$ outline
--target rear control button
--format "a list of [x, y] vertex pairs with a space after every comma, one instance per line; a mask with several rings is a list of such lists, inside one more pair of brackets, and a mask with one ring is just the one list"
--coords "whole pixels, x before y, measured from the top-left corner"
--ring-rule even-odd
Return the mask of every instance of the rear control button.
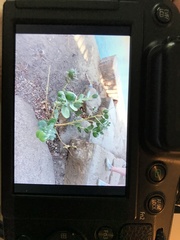
[[163, 228], [159, 228], [156, 232], [156, 240], [165, 240], [164, 232]]
[[172, 18], [172, 12], [171, 10], [167, 5], [163, 4], [159, 4], [159, 5], [155, 7], [155, 16], [157, 21], [163, 24], [167, 24], [171, 22]]
[[74, 232], [63, 230], [65, 231], [61, 231], [57, 232], [54, 234], [49, 238], [47, 239], [50, 240], [83, 240], [84, 238], [80, 235], [77, 233], [73, 231]]
[[109, 227], [101, 227], [97, 232], [96, 236], [97, 234], [97, 239], [100, 240], [112, 240], [114, 238], [114, 234], [112, 229]]
[[162, 212], [163, 208], [164, 210], [165, 202], [164, 197], [158, 194], [156, 195], [154, 195], [147, 199], [147, 205], [148, 211], [152, 214], [157, 214], [161, 212]]
[[165, 179], [166, 173], [166, 168], [164, 164], [160, 163], [157, 163], [153, 164], [149, 170], [148, 174], [149, 180], [155, 183], [157, 183], [163, 181], [164, 177]]

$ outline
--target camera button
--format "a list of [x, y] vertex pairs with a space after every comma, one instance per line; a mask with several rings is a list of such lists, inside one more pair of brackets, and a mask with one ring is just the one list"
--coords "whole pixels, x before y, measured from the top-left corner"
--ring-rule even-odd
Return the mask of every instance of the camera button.
[[164, 210], [165, 202], [164, 197], [160, 195], [155, 195], [151, 197], [150, 197], [147, 202], [147, 206], [148, 210], [151, 214], [157, 214], [161, 212], [162, 212], [163, 208]]
[[171, 10], [167, 5], [163, 4], [159, 4], [159, 5], [155, 7], [155, 16], [157, 21], [163, 24], [167, 24], [171, 22], [172, 18], [172, 12]]
[[156, 163], [152, 165], [148, 173], [148, 176], [151, 182], [152, 181], [153, 183], [157, 183], [163, 181], [164, 177], [165, 179], [166, 173], [166, 168], [164, 164], [160, 163]]
[[57, 233], [53, 234], [50, 238], [47, 239], [50, 240], [83, 240], [84, 238], [80, 235], [77, 233], [73, 231], [74, 232], [65, 230], [63, 231], [55, 232]]
[[96, 236], [97, 234], [97, 239], [100, 240], [112, 240], [114, 238], [114, 234], [112, 229], [109, 227], [101, 227], [97, 232]]

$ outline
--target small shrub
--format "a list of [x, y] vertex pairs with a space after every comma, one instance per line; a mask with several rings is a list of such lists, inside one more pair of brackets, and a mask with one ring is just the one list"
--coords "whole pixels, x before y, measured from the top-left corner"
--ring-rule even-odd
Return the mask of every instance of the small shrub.
[[[87, 95], [82, 94], [76, 95], [74, 92], [66, 90], [67, 85], [72, 81], [77, 79], [77, 73], [73, 68], [66, 72], [66, 76], [65, 78], [67, 83], [62, 90], [58, 91], [57, 94], [56, 100], [53, 104], [51, 117], [49, 116], [48, 120], [43, 119], [38, 122], [38, 129], [36, 133], [36, 136], [41, 142], [52, 141], [57, 137], [58, 133], [57, 129], [63, 126], [73, 125], [77, 128], [79, 132], [92, 133], [93, 137], [97, 137], [101, 134], [103, 134], [105, 129], [106, 129], [110, 126], [109, 117], [109, 113], [107, 109], [105, 109], [99, 114], [95, 114], [91, 116], [87, 116], [83, 118], [78, 119], [74, 118], [72, 121], [68, 122], [68, 120], [71, 116], [72, 112], [75, 117], [81, 116], [82, 118], [83, 112], [81, 109], [86, 102], [98, 97], [98, 95], [94, 94], [90, 96], [90, 94], [88, 91]], [[89, 127], [83, 127], [82, 124], [83, 121], [89, 121]], [[59, 121], [63, 116], [67, 121], [60, 123]], [[49, 86], [49, 80], [48, 83]], [[47, 100], [47, 95], [46, 98]]]

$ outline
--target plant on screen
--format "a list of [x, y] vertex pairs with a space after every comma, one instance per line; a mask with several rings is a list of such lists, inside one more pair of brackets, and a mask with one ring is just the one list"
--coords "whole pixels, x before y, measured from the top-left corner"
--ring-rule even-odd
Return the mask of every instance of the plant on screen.
[[[95, 114], [87, 116], [83, 116], [82, 108], [86, 102], [98, 97], [98, 94], [91, 95], [89, 91], [86, 95], [82, 94], [76, 95], [74, 92], [66, 90], [66, 87], [73, 81], [77, 79], [77, 73], [75, 69], [70, 69], [66, 74], [65, 81], [66, 79], [66, 84], [62, 90], [58, 91], [56, 99], [53, 104], [51, 111], [49, 115], [48, 119], [43, 119], [38, 121], [38, 129], [36, 133], [36, 136], [41, 142], [52, 141], [58, 136], [59, 140], [60, 138], [58, 132], [58, 128], [71, 125], [76, 127], [79, 132], [92, 133], [93, 137], [97, 137], [101, 134], [104, 134], [104, 130], [107, 129], [110, 124], [109, 119], [109, 113], [107, 109], [105, 109], [100, 113]], [[49, 69], [48, 80], [46, 90], [46, 110], [48, 103], [47, 97], [48, 93], [49, 83], [50, 67]], [[86, 127], [82, 125], [82, 121], [86, 121], [90, 124]], [[66, 121], [62, 122], [59, 120], [63, 117]], [[73, 120], [69, 121], [73, 113], [73, 117], [74, 116]]]

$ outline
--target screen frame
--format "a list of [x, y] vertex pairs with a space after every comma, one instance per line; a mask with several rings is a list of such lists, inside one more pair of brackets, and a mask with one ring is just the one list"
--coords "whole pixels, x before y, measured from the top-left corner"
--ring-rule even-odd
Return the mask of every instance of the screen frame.
[[[98, 186], [92, 185], [94, 186], [88, 185], [58, 185], [36, 184], [26, 184], [14, 183], [14, 194], [39, 194], [63, 196], [121, 196], [121, 197], [126, 195], [127, 189], [128, 175], [128, 171], [126, 171], [126, 175], [125, 186]], [[16, 34], [46, 34], [50, 35], [57, 34], [64, 34], [93, 35], [116, 36], [126, 36], [130, 37], [129, 54], [131, 54], [131, 30], [130, 26], [107, 26], [109, 25], [103, 26], [96, 26], [90, 25], [86, 26], [82, 25], [51, 25], [39, 24], [35, 25], [27, 24], [16, 24], [15, 27], [15, 47], [16, 45]], [[126, 144], [126, 163], [128, 167], [127, 145], [128, 147], [128, 105], [127, 107], [127, 121]], [[130, 72], [130, 62], [129, 63], [129, 74]], [[130, 80], [128, 80], [128, 89], [129, 85]], [[128, 60], [130, 61], [130, 55]]]
[[[100, 10], [92, 11], [85, 9], [81, 10], [77, 9], [72, 10], [66, 9], [20, 9], [16, 6], [15, 1], [7, 1], [4, 6], [3, 23], [3, 50], [2, 61], [3, 69], [2, 76], [3, 80], [2, 89], [2, 178], [2, 200], [3, 204], [2, 209], [4, 218], [13, 217], [27, 217], [27, 209], [29, 217], [38, 216], [52, 216], [52, 212], [56, 212], [58, 204], [62, 206], [57, 212], [66, 219], [75, 217], [79, 214], [79, 210], [83, 205], [84, 213], [81, 218], [96, 218], [99, 213], [98, 218], [107, 219], [112, 218], [121, 221], [122, 216], [119, 212], [124, 213], [123, 217], [133, 216], [137, 208], [138, 186], [139, 150], [139, 134], [138, 130], [139, 122], [139, 110], [141, 78], [141, 67], [142, 53], [144, 41], [143, 22], [143, 10], [142, 5], [137, 2], [119, 2], [119, 8], [116, 10]], [[129, 98], [128, 125], [128, 137], [129, 141], [127, 151], [128, 166], [127, 167], [128, 171], [127, 186], [125, 196], [95, 196], [91, 197], [77, 196], [64, 196], [45, 194], [41, 195], [37, 194], [14, 194], [14, 171], [13, 154], [12, 150], [14, 145], [14, 137], [11, 132], [14, 132], [14, 97], [13, 93], [14, 69], [14, 55], [11, 53], [15, 53], [15, 28], [17, 24], [29, 24], [37, 25], [41, 24], [50, 25], [79, 25], [106, 26], [110, 27], [115, 26], [129, 26], [131, 30], [130, 63]], [[97, 206], [99, 210], [94, 214], [94, 206]], [[111, 211], [113, 206], [120, 211]], [[103, 211], [104, 207], [108, 209], [108, 213]], [[26, 208], [26, 212], [21, 210]], [[86, 213], [88, 210], [88, 217]]]

